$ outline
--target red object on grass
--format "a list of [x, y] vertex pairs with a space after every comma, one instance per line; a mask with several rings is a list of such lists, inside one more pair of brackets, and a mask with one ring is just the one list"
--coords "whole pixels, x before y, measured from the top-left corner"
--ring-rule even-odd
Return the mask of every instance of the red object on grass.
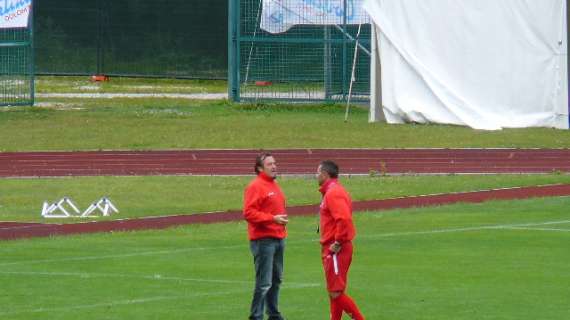
[[92, 81], [97, 82], [105, 81], [109, 81], [109, 77], [105, 75], [92, 75], [91, 78]]
[[257, 86], [268, 86], [272, 85], [272, 82], [270, 81], [256, 81], [255, 84]]

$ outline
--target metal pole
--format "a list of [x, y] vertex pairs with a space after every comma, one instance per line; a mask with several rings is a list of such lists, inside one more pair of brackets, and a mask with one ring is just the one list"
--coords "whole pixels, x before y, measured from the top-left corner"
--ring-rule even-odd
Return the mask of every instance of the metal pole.
[[568, 81], [566, 91], [567, 89], [568, 103], [568, 117], [569, 129], [570, 127], [570, 56], [568, 53], [570, 46], [570, 24], [569, 20], [570, 16], [570, 0], [566, 0], [566, 33], [567, 31], [566, 40], [566, 44], [567, 66], [567, 77]]
[[352, 92], [354, 82], [356, 81], [355, 76], [356, 65], [358, 53], [358, 42], [360, 35], [362, 24], [359, 24], [358, 31], [356, 37], [356, 41], [353, 60], [351, 76], [348, 98], [347, 99], [347, 103], [344, 122], [347, 122], [350, 108], [350, 103]]
[[33, 1], [31, 7], [30, 5], [31, 11], [29, 17], [29, 39], [30, 55], [29, 59], [30, 59], [29, 65], [30, 81], [30, 90], [31, 94], [30, 96], [31, 100], [30, 105], [33, 106], [35, 101], [35, 57], [34, 34], [34, 12], [35, 4]]
[[331, 36], [331, 31], [328, 25], [324, 25], [324, 51], [323, 64], [324, 72], [325, 100], [330, 101], [332, 94], [332, 72], [331, 68], [332, 64]]
[[379, 58], [378, 47], [378, 38], [376, 30], [376, 27], [373, 23], [371, 26], [371, 55], [370, 88], [370, 99], [369, 122], [375, 122], [379, 121], [383, 119], [382, 114], [382, 90], [381, 81], [382, 83], [381, 74], [381, 62]]
[[239, 22], [240, 14], [239, 12], [240, 0], [229, 0], [228, 29], [228, 95], [230, 100], [236, 102], [240, 102], [239, 83]]
[[[250, 67], [251, 61], [251, 57], [253, 53], [254, 41], [253, 42], [252, 40], [249, 53], [247, 66], [246, 68], [246, 72], [244, 80], [244, 83], [247, 84], [249, 76]], [[259, 1], [259, 6], [258, 10], [257, 15], [254, 32], [253, 36], [253, 40], [255, 40], [257, 33], [262, 7], [262, 0]]]
[[347, 28], [347, 0], [343, 0], [343, 6], [344, 10], [343, 19], [343, 25], [342, 27], [345, 32], [344, 33], [342, 45], [342, 96], [344, 101], [346, 99], [347, 83], [346, 85], [347, 79], [347, 65], [346, 61], [348, 57], [347, 56], [347, 40], [348, 42], [346, 35], [348, 32], [346, 32]]

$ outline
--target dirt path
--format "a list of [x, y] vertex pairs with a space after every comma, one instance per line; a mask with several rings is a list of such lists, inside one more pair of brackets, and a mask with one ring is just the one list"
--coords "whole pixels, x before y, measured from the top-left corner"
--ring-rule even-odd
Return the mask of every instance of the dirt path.
[[98, 98], [103, 99], [126, 98], [165, 98], [178, 99], [201, 100], [214, 100], [227, 99], [228, 97], [227, 93], [36, 93], [35, 96], [39, 98], [83, 98], [96, 99]]

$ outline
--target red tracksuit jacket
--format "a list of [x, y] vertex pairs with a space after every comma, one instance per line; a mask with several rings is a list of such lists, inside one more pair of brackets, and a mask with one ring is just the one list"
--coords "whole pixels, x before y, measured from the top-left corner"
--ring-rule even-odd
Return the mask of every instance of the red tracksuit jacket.
[[245, 188], [243, 215], [248, 223], [248, 235], [250, 240], [254, 240], [262, 238], [272, 238], [283, 239], [288, 235], [285, 226], [278, 224], [273, 221], [274, 216], [280, 214], [286, 214], [285, 207], [286, 200], [277, 182], [262, 172]]
[[356, 232], [352, 219], [352, 202], [350, 196], [337, 179], [330, 179], [323, 184], [319, 190], [324, 195], [320, 207], [320, 244], [327, 245], [335, 241], [342, 243], [353, 240], [355, 236]]

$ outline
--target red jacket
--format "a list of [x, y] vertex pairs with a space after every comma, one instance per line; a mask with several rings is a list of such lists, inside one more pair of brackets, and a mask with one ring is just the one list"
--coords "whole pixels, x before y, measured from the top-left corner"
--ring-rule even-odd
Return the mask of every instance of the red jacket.
[[268, 176], [264, 173], [260, 173], [245, 189], [243, 214], [248, 224], [248, 234], [250, 240], [254, 240], [267, 237], [281, 239], [285, 238], [287, 234], [285, 226], [274, 222], [273, 217], [280, 214], [286, 214], [285, 207], [285, 197], [276, 181]]
[[319, 190], [324, 195], [320, 207], [320, 244], [327, 245], [335, 241], [342, 243], [353, 240], [356, 232], [352, 219], [352, 202], [350, 196], [337, 179], [329, 179], [323, 184]]

